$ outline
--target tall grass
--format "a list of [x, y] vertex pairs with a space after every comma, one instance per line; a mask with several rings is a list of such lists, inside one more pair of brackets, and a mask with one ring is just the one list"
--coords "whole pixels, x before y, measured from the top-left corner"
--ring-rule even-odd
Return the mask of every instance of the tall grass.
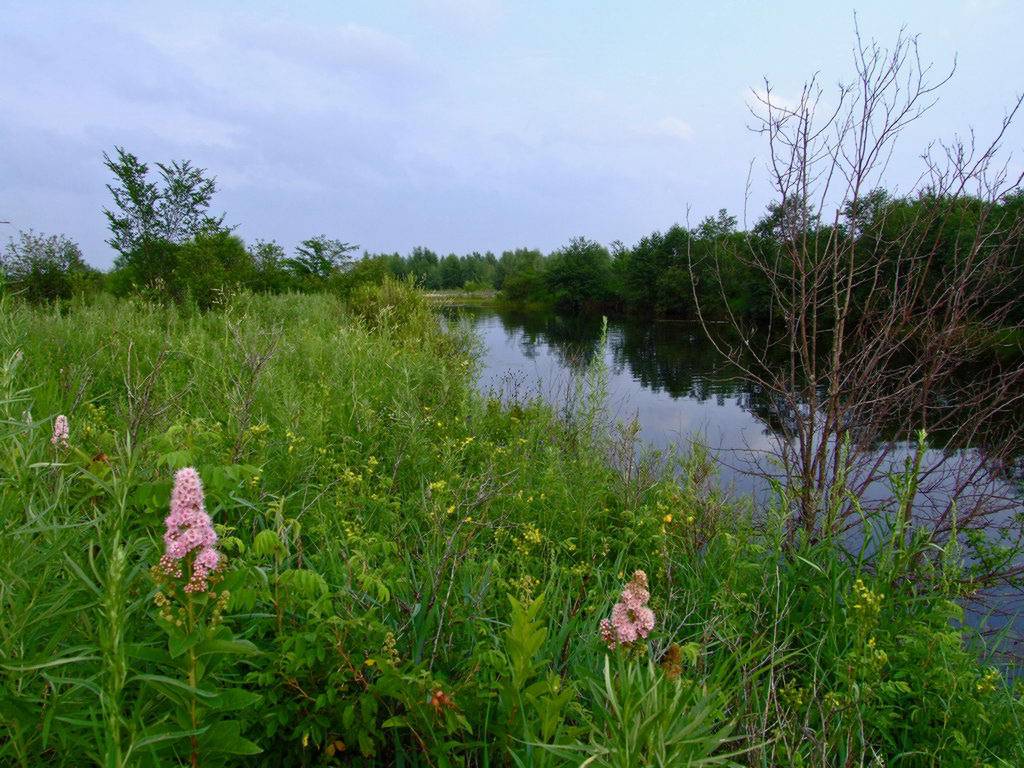
[[[682, 471], [652, 463], [624, 471], [607, 457], [636, 454], [598, 423], [599, 404], [589, 393], [573, 418], [532, 400], [503, 403], [481, 397], [473, 386], [474, 341], [457, 330], [442, 331], [423, 297], [399, 283], [353, 295], [349, 308], [326, 296], [230, 297], [208, 313], [106, 298], [45, 310], [5, 301], [0, 308], [0, 680], [0, 762], [19, 765], [267, 764], [489, 765], [1018, 765], [1024, 763], [1020, 697], [985, 661], [988, 650], [960, 624], [957, 553], [898, 533], [898, 521], [871, 520], [860, 556], [828, 540], [783, 544], [787, 490], [780, 488], [773, 509], [758, 517], [719, 490], [705, 456], [682, 457]], [[231, 593], [221, 626], [207, 628], [201, 645], [166, 634], [149, 571], [163, 552], [160, 537], [174, 470], [196, 466], [229, 563], [224, 588]], [[657, 624], [645, 642], [609, 653], [597, 631], [626, 580], [636, 568], [648, 573]], [[62, 412], [70, 418], [70, 447], [51, 446], [52, 419]], [[601, 373], [596, 369], [580, 391], [600, 391]], [[894, 478], [894, 493], [909, 493], [909, 478]]]

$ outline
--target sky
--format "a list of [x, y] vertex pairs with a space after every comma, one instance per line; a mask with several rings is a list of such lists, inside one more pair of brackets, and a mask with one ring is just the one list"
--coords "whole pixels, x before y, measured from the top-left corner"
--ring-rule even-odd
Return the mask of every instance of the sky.
[[[244, 240], [275, 239], [288, 248], [321, 232], [374, 252], [406, 252], [421, 244], [441, 253], [535, 247], [550, 252], [577, 235], [629, 244], [675, 223], [694, 225], [723, 206], [752, 225], [769, 200], [763, 138], [750, 130], [752, 92], [768, 77], [783, 99], [816, 72], [828, 88], [853, 73], [854, 11], [863, 35], [889, 45], [902, 27], [920, 36], [922, 56], [940, 71], [957, 61], [957, 72], [930, 113], [906, 133], [888, 170], [892, 187], [908, 189], [921, 170], [920, 154], [929, 141], [969, 132], [989, 136], [1024, 85], [1024, 1], [1001, 0], [707, 2], [446, 0], [380, 1], [135, 3], [0, 0], [0, 221], [0, 242], [22, 229], [67, 234], [80, 244], [88, 263], [107, 268], [114, 260], [102, 208], [110, 203], [103, 153], [121, 145], [150, 164], [188, 158], [218, 179], [214, 207]], [[1005, 147], [1024, 158], [1023, 120], [1008, 133]]]

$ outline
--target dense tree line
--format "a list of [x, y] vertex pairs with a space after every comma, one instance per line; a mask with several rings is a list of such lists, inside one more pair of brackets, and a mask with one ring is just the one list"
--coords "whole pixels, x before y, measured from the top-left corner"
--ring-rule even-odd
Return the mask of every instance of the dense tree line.
[[[111, 233], [108, 243], [118, 252], [113, 269], [105, 274], [89, 267], [71, 238], [24, 232], [9, 242], [0, 259], [7, 285], [35, 302], [68, 298], [74, 294], [105, 289], [119, 295], [135, 293], [173, 301], [191, 300], [206, 308], [224, 291], [240, 288], [272, 293], [325, 290], [345, 294], [362, 284], [381, 282], [387, 277], [414, 281], [427, 290], [496, 290], [507, 303], [551, 305], [564, 310], [609, 309], [652, 315], [764, 318], [772, 311], [770, 294], [755, 265], [773, 261], [781, 272], [786, 269], [783, 238], [795, 236], [793, 222], [800, 222], [812, 250], [833, 248], [844, 239], [858, 238], [860, 257], [878, 260], [880, 279], [885, 279], [888, 262], [896, 264], [895, 251], [911, 244], [932, 259], [934, 280], [939, 281], [957, 252], [958, 237], [990, 219], [992, 232], [1006, 232], [1006, 220], [1022, 216], [1024, 200], [1020, 194], [1005, 199], [993, 209], [970, 197], [953, 200], [936, 216], [935, 198], [897, 198], [877, 189], [843, 212], [842, 224], [822, 225], [815, 212], [795, 201], [772, 206], [749, 231], [737, 230], [737, 220], [723, 209], [691, 228], [676, 225], [643, 238], [630, 248], [616, 241], [610, 248], [581, 236], [547, 255], [536, 249], [518, 248], [501, 253], [439, 254], [423, 246], [408, 253], [356, 253], [359, 246], [320, 234], [302, 241], [291, 254], [275, 241], [255, 241], [247, 246], [212, 208], [217, 181], [189, 162], [157, 163], [154, 179], [148, 165], [120, 147], [113, 156], [103, 155], [114, 181], [108, 185], [113, 205], [104, 209]], [[1018, 318], [1024, 286], [1018, 277], [994, 287], [989, 300], [1013, 303]]]
[[[421, 247], [405, 258], [398, 255], [367, 255], [354, 269], [402, 277], [410, 276], [429, 289], [489, 288], [498, 290], [509, 304], [550, 304], [562, 309], [598, 308], [687, 318], [735, 316], [758, 321], [776, 310], [764, 275], [765, 263], [781, 274], [788, 272], [786, 238], [803, 237], [807, 259], [822, 259], [856, 238], [858, 256], [877, 268], [875, 287], [893, 278], [893, 272], [909, 251], [928, 261], [932, 281], [941, 282], [963, 256], [963, 241], [979, 229], [993, 233], [991, 238], [981, 237], [974, 257], [983, 262], [986, 248], [1006, 247], [1005, 237], [1018, 237], [1019, 229], [1008, 225], [1024, 216], [1024, 195], [1014, 194], [993, 205], [972, 197], [944, 200], [925, 194], [912, 199], [898, 198], [879, 188], [843, 211], [839, 224], [823, 225], [817, 213], [796, 202], [770, 205], [765, 215], [747, 231], [738, 231], [736, 219], [723, 210], [692, 228], [675, 225], [663, 232], [654, 232], [629, 248], [617, 242], [609, 248], [581, 236], [549, 254], [524, 248], [493, 254], [440, 257]], [[1019, 270], [987, 290], [988, 301], [1012, 305], [1017, 320], [1024, 314], [1024, 287]], [[855, 299], [866, 302], [873, 284], [866, 281], [854, 290]], [[1024, 243], [1010, 243], [1019, 265], [1024, 267]], [[792, 226], [796, 221], [803, 222], [798, 232]]]

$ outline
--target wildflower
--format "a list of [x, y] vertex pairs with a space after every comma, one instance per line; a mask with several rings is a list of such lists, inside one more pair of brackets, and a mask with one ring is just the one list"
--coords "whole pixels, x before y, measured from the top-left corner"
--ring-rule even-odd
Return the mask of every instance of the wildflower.
[[51, 443], [54, 447], [67, 448], [69, 444], [68, 440], [69, 436], [69, 427], [67, 417], [62, 414], [56, 417], [54, 421]]
[[520, 595], [522, 599], [527, 601], [531, 600], [539, 584], [539, 580], [528, 574], [524, 574], [518, 579], [511, 582], [516, 589], [516, 592]]
[[993, 667], [989, 667], [984, 675], [976, 684], [976, 689], [979, 694], [986, 694], [994, 692], [1001, 682], [1001, 675], [999, 671]]
[[458, 709], [451, 696], [450, 696], [441, 689], [437, 688], [433, 693], [430, 699], [430, 705], [435, 709], [435, 714], [439, 717], [448, 709]]
[[844, 704], [844, 699], [842, 694], [834, 691], [830, 691], [824, 696], [825, 705], [830, 709], [838, 709]]
[[400, 657], [397, 650], [397, 642], [393, 633], [389, 631], [386, 634], [383, 649], [383, 653], [385, 657], [391, 665], [396, 666], [400, 663]]
[[879, 613], [880, 615], [882, 602], [885, 597], [885, 593], [878, 593], [874, 592], [864, 584], [863, 580], [859, 578], [855, 581], [853, 589], [855, 596], [855, 601], [852, 606], [854, 610], [865, 615], [869, 618], [873, 616], [877, 617]]
[[779, 692], [780, 699], [791, 708], [798, 709], [802, 707], [806, 700], [806, 693], [805, 689], [791, 682], [782, 687]]
[[222, 564], [221, 554], [216, 550], [217, 535], [213, 528], [211, 519], [205, 510], [202, 486], [198, 473], [192, 468], [185, 468], [177, 471], [171, 498], [170, 511], [165, 521], [166, 530], [164, 536], [165, 552], [160, 561], [160, 566], [166, 574], [178, 577], [182, 576], [182, 563], [191, 555], [191, 574], [185, 592], [203, 592], [208, 588], [208, 576]]
[[655, 625], [655, 615], [647, 605], [650, 597], [646, 572], [637, 570], [622, 592], [620, 601], [613, 606], [611, 618], [600, 621], [600, 636], [611, 650], [621, 645], [628, 646], [640, 639], [646, 638]]

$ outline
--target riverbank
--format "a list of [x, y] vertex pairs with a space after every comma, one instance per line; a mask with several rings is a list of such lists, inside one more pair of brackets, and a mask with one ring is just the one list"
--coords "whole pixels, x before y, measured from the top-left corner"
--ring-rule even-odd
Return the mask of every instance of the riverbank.
[[[897, 544], [880, 520], [865, 562], [824, 540], [783, 549], [781, 512], [754, 527], [748, 503], [720, 491], [714, 466], [699, 452], [681, 459], [681, 473], [652, 461], [637, 463], [630, 438], [610, 429], [599, 398], [606, 373], [596, 363], [579, 371], [579, 399], [558, 413], [534, 397], [500, 402], [476, 392], [474, 342], [457, 327], [443, 331], [424, 295], [393, 285], [361, 293], [349, 308], [326, 296], [239, 296], [207, 315], [106, 297], [55, 311], [2, 301], [0, 334], [5, 352], [0, 387], [0, 570], [5, 620], [0, 632], [4, 761], [16, 764], [117, 764], [186, 762], [192, 752], [231, 764], [531, 764], [664, 764], [837, 765], [1021, 764], [1024, 741], [1014, 726], [1024, 711], [977, 637], [959, 628], [957, 551], [938, 552], [925, 540]], [[204, 590], [183, 593], [158, 566], [175, 471], [196, 467], [224, 560]], [[52, 430], [59, 414], [68, 416], [67, 439]]]
[[448, 290], [444, 291], [428, 290], [422, 294], [431, 304], [443, 306], [491, 306], [500, 302], [500, 295], [498, 291], [492, 290], [480, 290], [476, 291], [462, 290]]

